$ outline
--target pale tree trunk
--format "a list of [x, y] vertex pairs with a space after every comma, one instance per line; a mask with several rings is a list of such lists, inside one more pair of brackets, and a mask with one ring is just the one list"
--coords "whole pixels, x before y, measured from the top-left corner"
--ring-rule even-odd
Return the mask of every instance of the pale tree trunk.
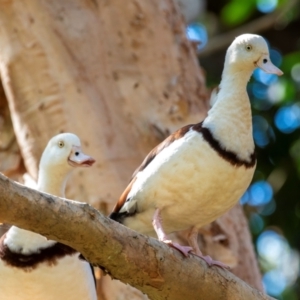
[[[2, 81], [9, 106], [15, 135], [18, 142], [27, 172], [36, 179], [39, 158], [49, 138], [60, 132], [74, 132], [81, 138], [85, 151], [98, 161], [93, 169], [77, 172], [70, 181], [67, 192], [68, 198], [87, 201], [103, 212], [108, 213], [128, 182], [132, 173], [150, 149], [172, 131], [186, 124], [203, 120], [208, 108], [204, 76], [198, 65], [193, 46], [186, 40], [183, 19], [171, 0], [155, 0], [151, 1], [133, 0], [129, 1], [117, 0], [106, 1], [60, 0], [49, 1], [45, 0], [0, 0], [0, 69]], [[228, 253], [230, 260], [224, 260], [234, 266], [233, 271], [253, 286], [261, 289], [260, 277], [244, 215], [240, 213], [238, 218], [225, 217], [203, 233], [202, 245], [216, 260]], [[139, 293], [106, 276], [100, 284], [99, 299], [144, 299]], [[215, 232], [214, 227], [222, 228], [221, 232]], [[234, 223], [230, 232], [224, 230]]]
[[[21, 181], [22, 175], [25, 171], [22, 159], [16, 139], [14, 131], [12, 124], [9, 110], [3, 88], [1, 83], [0, 85], [0, 172], [13, 179], [17, 181]], [[0, 223], [0, 236], [6, 232], [10, 225]]]

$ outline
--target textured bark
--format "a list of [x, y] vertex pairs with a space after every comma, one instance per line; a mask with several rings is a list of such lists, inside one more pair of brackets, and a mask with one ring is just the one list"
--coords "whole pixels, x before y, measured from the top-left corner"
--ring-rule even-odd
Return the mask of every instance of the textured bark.
[[[25, 170], [23, 164], [21, 155], [15, 136], [14, 130], [12, 125], [11, 118], [7, 102], [2, 85], [0, 83], [0, 172], [11, 178], [18, 181], [22, 180], [22, 174]], [[7, 231], [10, 226], [7, 224], [0, 224], [0, 237]]]
[[12, 125], [11, 118], [7, 102], [2, 85], [0, 83], [0, 172], [13, 179], [18, 180], [20, 176], [24, 170], [22, 163], [22, 159], [17, 142], [15, 136], [14, 130]]
[[[87, 1], [79, 0], [27, 0], [0, 0], [0, 70], [2, 81], [8, 101], [14, 130], [27, 171], [36, 179], [39, 158], [48, 140], [54, 135], [62, 131], [75, 133], [82, 138], [84, 150], [98, 161], [92, 170], [83, 170], [74, 174], [66, 191], [69, 198], [87, 201], [105, 213], [109, 212], [128, 182], [133, 171], [141, 162], [148, 151], [171, 132], [184, 125], [202, 120], [208, 109], [204, 75], [198, 65], [193, 46], [186, 39], [183, 19], [171, 0], [154, 0], [150, 1], [134, 0]], [[248, 248], [249, 256], [233, 249], [248, 247], [251, 243], [243, 215], [231, 232], [224, 233], [226, 239], [233, 236], [232, 242], [219, 247], [215, 241], [208, 250], [217, 260], [225, 252], [232, 256], [233, 261], [253, 261], [254, 255], [252, 247]], [[130, 299], [140, 299], [144, 297], [105, 276], [99, 298], [105, 300], [120, 299], [121, 295], [131, 294]], [[239, 276], [255, 287], [261, 288], [259, 272], [255, 260], [249, 269], [237, 266]], [[208, 230], [203, 234], [204, 250], [212, 233]], [[236, 232], [240, 228], [244, 228], [247, 239]]]
[[130, 284], [148, 295], [150, 299], [195, 299], [199, 300], [204, 299], [217, 300], [221, 299], [236, 300], [241, 299], [248, 300], [271, 299], [271, 298], [254, 289], [228, 271], [215, 267], [209, 268], [204, 261], [197, 257], [184, 258], [179, 252], [152, 238], [141, 235], [103, 216], [96, 210], [87, 204], [66, 200], [26, 188], [0, 175], [0, 221], [13, 223], [23, 228], [38, 232], [51, 239], [57, 240], [78, 250], [92, 263], [100, 266], [114, 278]]

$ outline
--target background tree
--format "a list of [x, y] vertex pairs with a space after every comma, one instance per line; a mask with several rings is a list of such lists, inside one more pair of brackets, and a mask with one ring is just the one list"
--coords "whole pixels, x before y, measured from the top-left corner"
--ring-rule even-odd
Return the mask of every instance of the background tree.
[[[185, 5], [188, 11], [187, 1], [121, 1], [42, 1], [2, 0], [0, 4], [0, 71], [4, 91], [1, 95], [2, 130], [0, 139], [1, 171], [15, 179], [22, 180], [21, 175], [27, 172], [35, 179], [40, 155], [49, 138], [60, 131], [70, 131], [79, 135], [84, 142], [85, 150], [97, 159], [95, 170], [77, 173], [68, 187], [67, 197], [89, 202], [107, 214], [127, 183], [132, 173], [149, 150], [171, 132], [185, 124], [196, 122], [203, 119], [209, 106], [205, 79], [198, 65], [195, 53], [196, 45], [187, 40], [184, 20], [178, 7]], [[297, 134], [286, 134], [300, 126], [298, 106], [291, 102], [297, 95], [297, 77], [289, 78], [289, 72], [295, 65], [299, 56], [293, 37], [293, 28], [297, 28], [297, 2], [283, 1], [273, 6], [275, 11], [263, 16], [258, 10], [260, 1], [248, 1], [246, 5], [236, 1], [209, 1], [206, 8], [192, 9], [194, 15], [186, 14], [187, 20], [196, 19], [202, 23], [191, 23], [188, 28], [188, 35], [201, 38], [200, 62], [207, 70], [208, 85], [213, 86], [219, 82], [226, 48], [231, 42], [234, 36], [246, 32], [259, 32], [268, 38], [271, 45], [283, 51], [283, 69], [287, 76], [279, 80], [262, 81], [261, 74], [257, 74], [249, 87], [254, 106], [254, 134], [259, 150], [259, 165], [251, 189], [243, 200], [254, 236], [261, 243], [267, 239], [286, 245], [281, 229], [295, 248], [296, 244], [295, 227], [299, 224], [297, 215], [290, 209], [296, 206], [299, 178], [297, 166], [294, 162], [298, 161]], [[261, 288], [260, 275], [256, 264], [250, 237], [241, 209], [237, 206], [234, 210], [203, 230], [200, 243], [204, 252], [231, 265], [234, 273], [254, 286]], [[126, 299], [140, 299], [145, 297], [134, 290], [106, 277], [100, 279], [99, 299], [116, 299], [122, 295]], [[280, 115], [290, 115], [283, 120], [293, 120], [292, 125], [282, 133], [279, 121], [273, 127], [272, 120], [280, 120]], [[270, 261], [268, 253], [259, 252], [264, 270], [269, 271], [276, 260]], [[289, 288], [296, 278], [290, 271], [285, 278], [286, 283], [283, 287], [289, 295], [296, 295]], [[213, 37], [206, 46], [205, 29]], [[274, 51], [272, 59], [281, 58], [280, 53]], [[276, 277], [273, 271], [265, 280]], [[298, 256], [292, 252], [292, 258], [297, 261]], [[5, 98], [10, 106], [8, 111]], [[202, 1], [190, 1], [197, 4]], [[288, 43], [282, 43], [288, 37]], [[297, 74], [297, 67], [292, 74]]]

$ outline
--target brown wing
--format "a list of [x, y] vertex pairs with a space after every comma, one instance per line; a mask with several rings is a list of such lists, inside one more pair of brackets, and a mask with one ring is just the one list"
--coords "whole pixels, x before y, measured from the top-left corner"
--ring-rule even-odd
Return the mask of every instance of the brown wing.
[[188, 125], [183, 127], [175, 132], [169, 136], [162, 142], [153, 149], [146, 157], [142, 163], [135, 171], [129, 184], [124, 191], [120, 197], [112, 212], [110, 216], [111, 217], [117, 214], [120, 210], [126, 201], [129, 193], [133, 185], [136, 180], [136, 174], [144, 170], [151, 162], [163, 149], [167, 147], [174, 141], [181, 138], [182, 137], [186, 134], [193, 125], [192, 123], [192, 125]]
[[137, 168], [133, 174], [132, 178], [134, 178], [138, 172], [140, 172], [146, 168], [151, 162], [163, 149], [167, 147], [174, 141], [184, 136], [194, 124], [190, 124], [192, 125], [187, 125], [174, 132], [174, 133], [170, 135], [162, 142], [150, 151], [148, 155], [145, 158], [141, 165]]
[[[114, 207], [112, 213], [118, 213], [126, 201], [127, 199], [127, 197], [136, 179], [136, 177], [134, 177], [130, 182], [129, 184], [123, 192], [120, 197], [118, 201]], [[110, 216], [111, 218], [111, 215]]]
[[4, 242], [6, 235], [6, 234], [5, 232], [2, 236], [1, 238], [0, 236], [0, 259], [2, 259], [5, 254], [5, 250], [6, 246], [5, 247]]

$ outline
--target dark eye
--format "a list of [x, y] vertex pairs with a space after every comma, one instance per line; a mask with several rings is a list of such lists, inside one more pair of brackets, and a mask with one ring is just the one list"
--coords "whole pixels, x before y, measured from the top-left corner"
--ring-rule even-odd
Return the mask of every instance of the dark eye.
[[263, 63], [267, 63], [269, 61], [267, 59], [263, 59]]
[[75, 152], [75, 155], [78, 156], [79, 154], [79, 152]]
[[59, 141], [58, 144], [58, 145], [60, 148], [64, 147], [64, 142], [63, 141]]
[[250, 45], [246, 45], [246, 49], [247, 51], [251, 51], [252, 50], [252, 46]]

